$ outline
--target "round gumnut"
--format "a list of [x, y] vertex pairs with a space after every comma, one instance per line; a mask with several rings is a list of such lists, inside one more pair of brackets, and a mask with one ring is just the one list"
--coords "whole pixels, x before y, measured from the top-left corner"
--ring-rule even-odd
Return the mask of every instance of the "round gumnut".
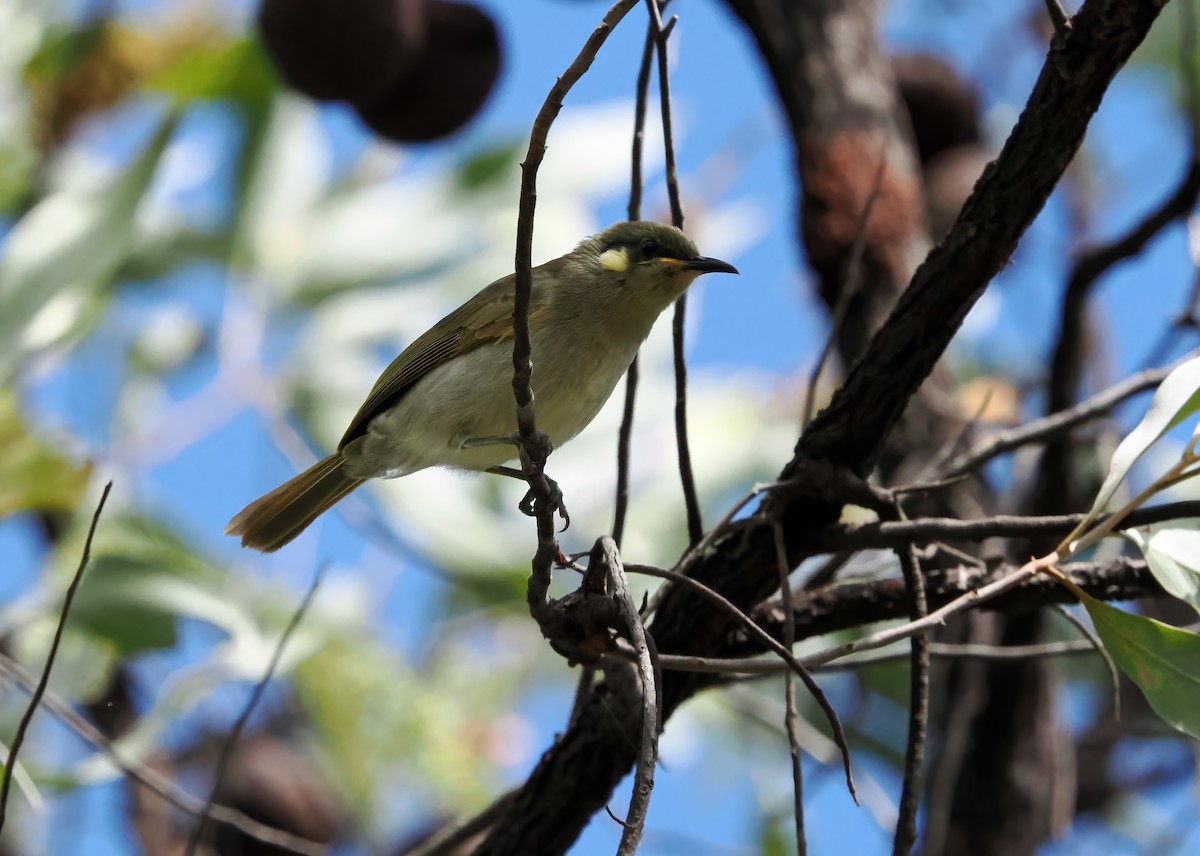
[[423, 51], [400, 77], [377, 98], [351, 102], [359, 115], [370, 128], [384, 137], [401, 142], [427, 142], [450, 135], [468, 122], [484, 104], [498, 77], [502, 59], [499, 35], [491, 18], [477, 7], [463, 3], [435, 0], [428, 4], [426, 38]]
[[261, 0], [258, 23], [264, 44], [282, 77], [290, 86], [314, 99], [357, 101], [376, 97], [404, 72], [411, 61], [423, 49], [425, 0]]

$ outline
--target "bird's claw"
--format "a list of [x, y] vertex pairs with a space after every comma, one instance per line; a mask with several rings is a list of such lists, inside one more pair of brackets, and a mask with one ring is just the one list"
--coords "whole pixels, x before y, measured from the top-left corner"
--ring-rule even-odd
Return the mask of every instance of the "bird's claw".
[[[557, 483], [552, 479], [545, 477], [550, 489], [549, 510], [557, 512], [565, 523], [561, 531], [565, 532], [570, 526], [570, 516], [565, 505], [563, 494]], [[540, 503], [535, 491], [531, 488], [525, 495], [519, 505], [520, 510], [528, 516], [537, 516], [545, 510]]]

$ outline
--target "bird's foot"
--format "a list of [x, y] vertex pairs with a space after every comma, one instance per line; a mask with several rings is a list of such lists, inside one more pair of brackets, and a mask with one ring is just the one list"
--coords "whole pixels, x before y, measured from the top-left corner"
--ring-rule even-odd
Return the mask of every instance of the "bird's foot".
[[548, 508], [542, 503], [533, 488], [529, 490], [519, 504], [520, 510], [528, 516], [537, 516], [545, 511], [557, 512], [564, 522], [562, 531], [566, 531], [570, 524], [570, 516], [565, 505], [564, 496], [557, 482], [547, 476], [546, 480], [550, 489], [550, 496], [548, 500]]

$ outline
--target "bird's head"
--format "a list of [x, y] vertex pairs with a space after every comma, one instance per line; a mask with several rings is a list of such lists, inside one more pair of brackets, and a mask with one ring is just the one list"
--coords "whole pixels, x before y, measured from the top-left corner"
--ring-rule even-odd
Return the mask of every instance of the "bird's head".
[[700, 274], [712, 272], [739, 273], [734, 266], [722, 260], [701, 256], [695, 244], [680, 230], [665, 224], [649, 221], [634, 221], [615, 224], [581, 244], [577, 251], [586, 257], [588, 265], [603, 284], [618, 288], [626, 298], [639, 301], [650, 300], [663, 308], [685, 291]]

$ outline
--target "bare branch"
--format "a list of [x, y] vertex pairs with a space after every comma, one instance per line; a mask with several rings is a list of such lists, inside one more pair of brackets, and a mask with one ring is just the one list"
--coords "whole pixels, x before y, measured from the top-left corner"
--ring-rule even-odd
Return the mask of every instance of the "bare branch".
[[[924, 759], [929, 715], [930, 663], [930, 643], [926, 634], [918, 634], [911, 637], [909, 718], [905, 752], [903, 782], [893, 846], [893, 856], [908, 856], [917, 840], [917, 817], [924, 781]], [[915, 547], [910, 545], [897, 551], [910, 599], [910, 618], [914, 621], [922, 620], [928, 613], [924, 576]]]
[[[793, 784], [793, 809], [796, 843], [798, 856], [804, 856], [807, 851], [804, 825], [803, 784], [794, 673], [789, 669], [785, 674], [785, 732], [788, 740]], [[780, 591], [785, 613], [792, 613], [790, 573], [781, 525], [777, 521], [773, 524], [776, 546]], [[783, 643], [790, 652], [795, 648], [795, 624], [786, 623], [783, 627]]]
[[557, 504], [553, 488], [543, 472], [547, 454], [547, 439], [537, 431], [533, 404], [531, 347], [529, 317], [532, 286], [532, 245], [536, 199], [536, 175], [544, 156], [549, 130], [569, 91], [588, 69], [612, 30], [635, 4], [638, 0], [618, 0], [609, 10], [566, 71], [554, 84], [535, 119], [526, 156], [523, 161], [514, 270], [515, 276], [513, 379], [523, 472], [536, 499], [538, 546], [533, 562], [529, 599], [531, 603], [540, 597], [532, 590], [548, 588], [552, 564], [559, 551], [554, 530], [554, 512]]
[[[1084, 514], [1035, 516], [1000, 515], [976, 520], [961, 520], [949, 518], [926, 518], [907, 521], [888, 521], [851, 525], [833, 524], [804, 542], [805, 552], [812, 554], [840, 551], [870, 549], [892, 549], [908, 544], [922, 545], [942, 541], [979, 541], [994, 537], [1010, 538], [1042, 536], [1046, 537], [1066, 535], [1087, 518]], [[1116, 526], [1122, 530], [1168, 521], [1200, 517], [1200, 501], [1191, 500], [1136, 509]], [[1098, 519], [1098, 524], [1108, 520], [1107, 516]]]
[[[677, 455], [690, 544], [697, 544], [704, 534], [689, 446], [687, 422], [687, 372], [684, 343], [687, 296], [685, 292], [676, 301], [672, 322], [672, 334], [675, 376], [675, 405], [674, 409]], [[667, 45], [674, 20], [664, 28], [661, 18], [658, 0], [646, 0], [651, 18], [651, 30], [655, 35], [665, 159], [666, 182], [673, 226], [683, 230], [684, 218], [679, 191], [672, 120]]]
[[1177, 366], [1178, 362], [1166, 367], [1150, 369], [1134, 375], [1075, 406], [1034, 420], [1018, 427], [994, 433], [954, 460], [943, 474], [950, 478], [971, 472], [995, 457], [1030, 443], [1043, 441], [1056, 436], [1078, 425], [1105, 415], [1117, 405], [1132, 396], [1155, 387]]
[[50, 675], [60, 645], [71, 607], [89, 561], [93, 541], [100, 516], [112, 488], [111, 480], [105, 485], [89, 526], [79, 563], [66, 592], [50, 647], [39, 679], [12, 739], [0, 784], [0, 831], [6, 819], [8, 799], [19, 753], [32, 719], [46, 691]]
[[[641, 220], [641, 203], [643, 191], [643, 151], [650, 73], [656, 41], [654, 23], [652, 18], [648, 27], [636, 84], [633, 140], [631, 147], [631, 172], [627, 219], [632, 221]], [[627, 372], [623, 413], [618, 435], [617, 460], [617, 480], [612, 536], [618, 547], [622, 542], [629, 497], [630, 446], [638, 381], [638, 359], [636, 355]]]
[[[205, 806], [204, 801], [180, 788], [168, 778], [148, 765], [132, 763], [123, 758], [113, 741], [50, 691], [40, 699], [40, 705], [84, 741], [101, 752], [128, 777], [142, 785], [179, 810], [198, 818]], [[209, 811], [210, 818], [235, 828], [249, 837], [285, 851], [310, 856], [323, 856], [327, 848], [323, 844], [308, 840], [252, 819], [241, 812], [218, 804]], [[35, 680], [9, 658], [0, 654], [0, 676], [16, 686], [32, 694], [36, 686]]]
[[223, 744], [215, 768], [209, 793], [197, 821], [191, 830], [184, 853], [188, 856], [195, 854], [206, 827], [234, 750], [247, 723], [277, 669], [284, 650], [291, 636], [310, 606], [323, 577], [324, 565], [318, 568], [306, 593], [281, 634], [265, 671], [255, 686], [241, 713]]

